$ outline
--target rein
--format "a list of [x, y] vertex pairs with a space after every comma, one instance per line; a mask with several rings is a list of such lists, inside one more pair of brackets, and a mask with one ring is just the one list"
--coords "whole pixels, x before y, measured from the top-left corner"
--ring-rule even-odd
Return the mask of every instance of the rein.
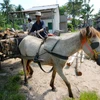
[[52, 55], [61, 59], [66, 60], [68, 59], [68, 56], [64, 56], [53, 52], [54, 49], [60, 40], [59, 38], [57, 41], [58, 42], [56, 42], [51, 50], [52, 51], [50, 51], [46, 49], [44, 49], [45, 51]]
[[[46, 53], [46, 52], [40, 55], [39, 54], [40, 49], [43, 44], [44, 44], [45, 40], [44, 38], [43, 43], [42, 41], [39, 47], [38, 52], [37, 52], [35, 57], [38, 59], [39, 59], [39, 55], [40, 56]], [[50, 73], [53, 69], [53, 67], [48, 71], [49, 72], [45, 71], [41, 65], [41, 61], [37, 61], [39, 62], [36, 62], [39, 66], [42, 71], [46, 73]], [[34, 59], [33, 61], [35, 62]]]

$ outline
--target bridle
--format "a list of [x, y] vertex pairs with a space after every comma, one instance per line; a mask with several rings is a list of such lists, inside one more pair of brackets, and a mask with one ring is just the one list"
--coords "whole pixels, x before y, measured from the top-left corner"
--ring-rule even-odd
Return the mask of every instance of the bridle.
[[[85, 39], [84, 37], [81, 42], [83, 48], [83, 45], [85, 45], [89, 51], [93, 54], [95, 59], [97, 59], [100, 54], [100, 52], [97, 52], [96, 49], [92, 49], [92, 47], [90, 47], [91, 46], [92, 42], [91, 43], [90, 37], [89, 39], [87, 35]], [[90, 44], [90, 46], [89, 45], [88, 44]], [[88, 42], [89, 43], [87, 43], [87, 42]]]
[[[96, 49], [92, 49], [93, 53], [94, 51], [94, 55], [95, 59], [97, 59], [99, 54], [100, 54], [100, 52], [97, 52]], [[90, 45], [92, 43], [90, 39], [87, 37], [87, 41]]]

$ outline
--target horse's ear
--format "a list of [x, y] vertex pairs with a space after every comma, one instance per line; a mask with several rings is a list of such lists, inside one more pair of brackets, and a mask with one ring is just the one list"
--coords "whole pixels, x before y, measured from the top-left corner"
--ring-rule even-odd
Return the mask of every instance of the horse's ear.
[[91, 31], [89, 26], [87, 26], [86, 29], [86, 35], [89, 37], [91, 37]]
[[90, 27], [88, 25], [86, 28], [86, 35], [88, 36], [90, 31]]

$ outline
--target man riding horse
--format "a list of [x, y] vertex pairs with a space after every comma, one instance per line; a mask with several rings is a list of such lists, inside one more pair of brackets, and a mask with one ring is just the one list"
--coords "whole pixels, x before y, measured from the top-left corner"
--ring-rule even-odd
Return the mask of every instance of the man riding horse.
[[47, 38], [46, 29], [43, 19], [42, 21], [41, 18], [41, 12], [36, 12], [35, 17], [36, 15], [36, 21], [33, 25], [29, 33], [29, 34], [33, 34], [33, 36], [36, 32], [37, 33], [37, 37], [44, 39], [46, 36]]
[[[36, 22], [33, 24], [31, 29], [29, 33], [29, 34], [33, 35], [32, 34], [34, 35], [35, 33], [37, 37], [43, 39], [43, 41], [46, 37], [47, 38], [46, 28], [43, 20], [41, 20], [41, 12], [36, 12], [35, 17], [36, 15]], [[35, 62], [39, 62], [41, 60], [39, 59], [38, 58], [38, 53], [37, 53], [34, 59]], [[41, 48], [42, 43], [40, 46]]]

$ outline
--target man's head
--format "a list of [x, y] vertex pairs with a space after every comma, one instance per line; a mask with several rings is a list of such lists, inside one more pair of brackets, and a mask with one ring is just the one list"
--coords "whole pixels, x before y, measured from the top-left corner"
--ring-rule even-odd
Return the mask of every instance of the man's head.
[[41, 12], [36, 12], [35, 17], [36, 15], [36, 19], [38, 22], [41, 18]]
[[31, 22], [31, 18], [28, 18], [28, 21]]

